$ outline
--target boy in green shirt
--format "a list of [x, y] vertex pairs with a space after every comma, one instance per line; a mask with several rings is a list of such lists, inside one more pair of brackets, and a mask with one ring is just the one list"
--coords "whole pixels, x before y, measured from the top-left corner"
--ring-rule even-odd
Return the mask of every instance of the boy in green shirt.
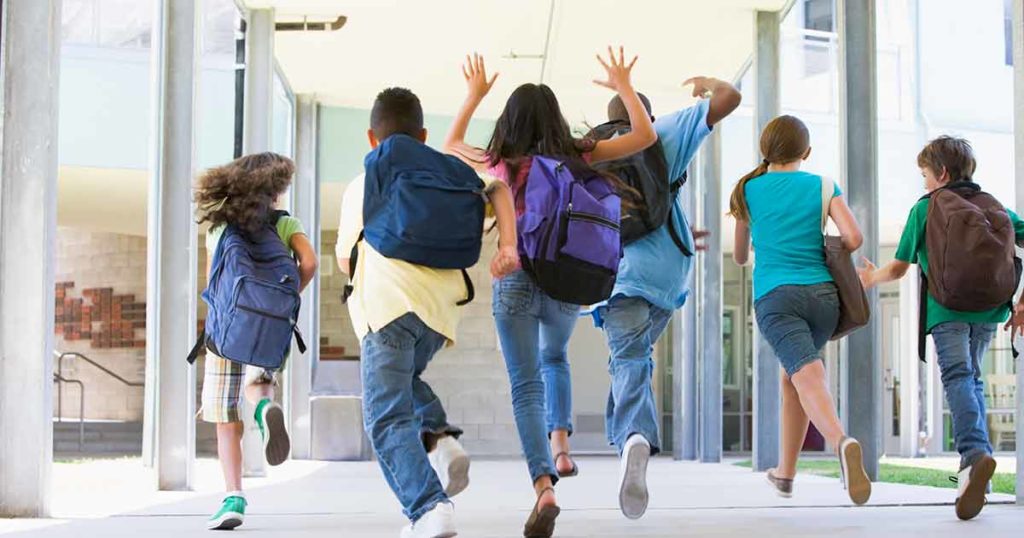
[[[999, 323], [1007, 320], [1010, 314], [1009, 304], [985, 311], [967, 312], [953, 310], [941, 304], [928, 292], [925, 331], [931, 333], [935, 344], [942, 381], [952, 418], [956, 448], [961, 457], [956, 506], [957, 517], [967, 520], [975, 517], [985, 504], [985, 493], [995, 468], [987, 427], [981, 363]], [[865, 267], [859, 270], [862, 281], [866, 289], [881, 283], [897, 280], [906, 274], [911, 264], [919, 264], [925, 276], [930, 275], [926, 242], [926, 218], [931, 199], [927, 197], [917, 202], [911, 210], [893, 261], [879, 269], [865, 259]], [[963, 139], [944, 136], [929, 143], [918, 156], [918, 163], [929, 195], [953, 182], [971, 182], [976, 163], [970, 143]], [[1013, 211], [1007, 210], [1018, 242], [1024, 239], [1024, 222]]]

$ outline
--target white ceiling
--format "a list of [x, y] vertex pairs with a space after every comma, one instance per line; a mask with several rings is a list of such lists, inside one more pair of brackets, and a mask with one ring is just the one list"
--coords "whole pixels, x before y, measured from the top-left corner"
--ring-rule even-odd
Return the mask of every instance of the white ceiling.
[[330, 20], [341, 14], [349, 17], [346, 25], [337, 32], [279, 32], [276, 37], [277, 58], [295, 92], [316, 93], [323, 102], [367, 108], [378, 91], [390, 85], [407, 86], [419, 95], [427, 112], [453, 114], [462, 102], [464, 86], [458, 66], [465, 55], [476, 51], [486, 56], [489, 67], [502, 73], [498, 84], [479, 112], [482, 117], [496, 117], [510, 92], [520, 83], [541, 81], [542, 59], [510, 59], [508, 54], [543, 55], [553, 5], [550, 42], [543, 80], [554, 88], [570, 121], [601, 121], [610, 92], [590, 82], [603, 74], [593, 55], [610, 45], [626, 45], [628, 53], [640, 55], [634, 76], [636, 87], [654, 99], [656, 112], [673, 109], [692, 101], [679, 87], [686, 78], [700, 74], [732, 79], [752, 53], [754, 9], [779, 10], [787, 4], [787, 0], [536, 0], [252, 0], [247, 0], [248, 7], [275, 7], [278, 20], [290, 20], [303, 15]]

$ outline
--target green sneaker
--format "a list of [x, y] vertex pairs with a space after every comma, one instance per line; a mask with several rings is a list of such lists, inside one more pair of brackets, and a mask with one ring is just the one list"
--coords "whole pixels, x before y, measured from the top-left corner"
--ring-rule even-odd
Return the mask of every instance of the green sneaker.
[[213, 530], [231, 530], [243, 524], [245, 510], [247, 503], [246, 498], [235, 495], [230, 495], [224, 499], [220, 510], [210, 517], [207, 523], [208, 529]]
[[279, 405], [269, 399], [262, 399], [257, 406], [254, 418], [260, 430], [261, 436], [263, 442], [266, 460], [270, 466], [278, 466], [287, 459], [290, 451], [290, 440], [286, 429], [283, 411]]

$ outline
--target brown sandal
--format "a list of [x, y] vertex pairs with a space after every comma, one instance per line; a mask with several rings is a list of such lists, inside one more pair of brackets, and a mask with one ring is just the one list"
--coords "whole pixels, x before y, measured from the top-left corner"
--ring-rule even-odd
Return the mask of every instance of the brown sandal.
[[[560, 452], [554, 456], [554, 461], [556, 470], [560, 478], [576, 477], [579, 473], [578, 467], [574, 459], [570, 456], [568, 452]], [[568, 459], [572, 464], [572, 469], [567, 472], [563, 472], [557, 469], [557, 464], [559, 459], [563, 456]]]
[[550, 538], [553, 536], [556, 519], [560, 513], [560, 508], [556, 505], [539, 508], [540, 498], [548, 491], [554, 492], [553, 488], [549, 487], [542, 490], [524, 528], [524, 532], [523, 536], [527, 538]]

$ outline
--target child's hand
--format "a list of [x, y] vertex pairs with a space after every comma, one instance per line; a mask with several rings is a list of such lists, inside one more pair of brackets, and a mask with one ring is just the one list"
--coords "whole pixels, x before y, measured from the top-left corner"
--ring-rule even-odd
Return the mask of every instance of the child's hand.
[[631, 87], [630, 77], [632, 69], [638, 58], [635, 55], [628, 65], [624, 61], [624, 48], [620, 46], [618, 59], [612, 49], [609, 45], [608, 49], [609, 55], [609, 62], [606, 62], [601, 55], [597, 55], [597, 58], [606, 71], [608, 79], [604, 81], [595, 79], [593, 83], [608, 88], [620, 93], [625, 90]]
[[516, 246], [506, 246], [499, 248], [491, 262], [490, 267], [492, 277], [497, 278], [501, 278], [513, 272], [519, 268], [519, 258], [518, 251]]
[[465, 64], [461, 67], [468, 87], [469, 96], [480, 99], [487, 95], [493, 86], [499, 74], [495, 72], [489, 80], [487, 76], [483, 57], [476, 53], [471, 57], [467, 55]]
[[1011, 343], [1018, 333], [1024, 334], [1024, 305], [1018, 302], [1014, 306], [1013, 311], [1009, 319], [1004, 326], [1005, 330], [1011, 331]]
[[874, 285], [874, 273], [877, 268], [868, 258], [862, 257], [863, 266], [857, 268], [857, 273], [865, 290], [871, 289]]
[[710, 232], [706, 230], [700, 229], [692, 229], [691, 231], [693, 236], [696, 250], [702, 252], [709, 250], [706, 242], [701, 242], [710, 236]]
[[685, 86], [692, 84], [693, 86], [692, 96], [696, 98], [704, 98], [709, 97], [712, 91], [711, 89], [716, 80], [710, 77], [698, 76], [687, 80], [682, 84]]

